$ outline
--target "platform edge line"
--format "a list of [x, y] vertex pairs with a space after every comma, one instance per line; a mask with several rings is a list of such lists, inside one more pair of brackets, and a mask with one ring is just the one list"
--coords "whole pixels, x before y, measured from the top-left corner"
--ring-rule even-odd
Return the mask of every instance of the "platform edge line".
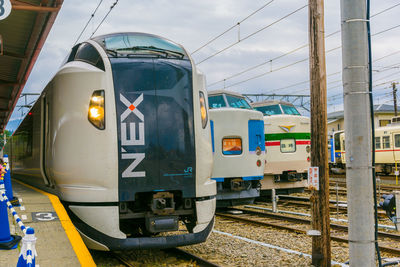
[[63, 228], [81, 265], [82, 266], [95, 267], [97, 266], [94, 261], [88, 249], [82, 239], [80, 235], [74, 226], [67, 213], [64, 207], [57, 196], [34, 187], [15, 179], [12, 180], [15, 181], [42, 194], [47, 196], [52, 204], [52, 205], [55, 210]]

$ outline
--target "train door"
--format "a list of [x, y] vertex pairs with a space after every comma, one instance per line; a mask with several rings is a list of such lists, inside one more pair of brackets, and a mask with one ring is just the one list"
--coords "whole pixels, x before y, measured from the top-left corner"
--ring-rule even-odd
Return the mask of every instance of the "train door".
[[49, 132], [49, 109], [48, 96], [47, 98], [45, 93], [41, 99], [41, 139], [40, 160], [40, 167], [42, 176], [45, 184], [51, 186], [52, 184], [48, 177], [48, 172], [46, 168], [46, 161], [48, 156], [47, 156]]
[[397, 163], [397, 168], [399, 168], [398, 163], [399, 165], [400, 159], [400, 132], [394, 132], [392, 133], [393, 147], [393, 154], [394, 162]]

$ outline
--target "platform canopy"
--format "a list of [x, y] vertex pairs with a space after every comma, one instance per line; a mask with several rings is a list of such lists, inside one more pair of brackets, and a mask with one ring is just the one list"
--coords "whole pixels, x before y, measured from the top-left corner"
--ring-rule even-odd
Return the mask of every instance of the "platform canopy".
[[0, 46], [0, 133], [4, 131], [6, 125], [14, 109], [30, 73], [35, 63], [59, 11], [64, 0], [25, 0], [23, 1], [11, 0], [12, 8], [10, 15], [3, 20], [0, 20], [0, 36], [2, 44], [2, 49]]

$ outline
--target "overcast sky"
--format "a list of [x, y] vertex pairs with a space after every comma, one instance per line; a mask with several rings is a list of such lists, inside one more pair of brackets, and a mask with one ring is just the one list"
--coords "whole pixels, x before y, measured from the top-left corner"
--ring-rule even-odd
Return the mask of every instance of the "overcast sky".
[[[308, 46], [275, 60], [271, 60], [308, 43], [308, 9], [304, 6], [309, 2], [304, 0], [220, 0], [216, 1], [210, 0], [195, 1], [191, 0], [152, 0], [142, 1], [120, 0], [95, 35], [125, 31], [144, 32], [160, 35], [183, 45], [189, 52], [193, 52], [207, 42], [244, 19], [253, 12], [270, 2], [272, 2], [246, 20], [218, 39], [192, 55], [198, 66], [206, 75], [209, 90], [225, 88], [241, 93], [309, 94], [308, 53]], [[36, 92], [40, 93], [54, 75], [98, 4], [100, 0], [81, 1], [73, 0], [65, 0], [61, 10], [24, 89], [24, 93]], [[391, 81], [399, 82], [400, 77], [400, 53], [380, 59], [380, 58], [400, 50], [400, 27], [381, 33], [380, 32], [399, 25], [400, 5], [371, 18], [371, 34], [380, 33], [372, 37], [372, 48], [374, 67], [375, 103], [392, 104], [391, 89]], [[326, 38], [326, 56], [328, 81], [328, 112], [342, 109], [341, 48], [335, 49], [341, 45], [341, 36], [340, 32]], [[326, 0], [325, 5], [325, 27], [326, 35], [340, 30], [340, 0]], [[87, 40], [108, 11], [115, 0], [104, 0], [79, 41]], [[371, 1], [371, 15], [376, 14], [399, 3], [400, 1], [387, 0], [383, 1]], [[272, 25], [200, 64], [202, 60], [231, 45], [270, 24]], [[16, 110], [9, 121], [21, 121], [21, 111]], [[257, 65], [261, 66], [240, 75], [238, 73]], [[277, 22], [276, 21], [297, 10], [293, 14]], [[28, 103], [36, 99], [29, 97]]]

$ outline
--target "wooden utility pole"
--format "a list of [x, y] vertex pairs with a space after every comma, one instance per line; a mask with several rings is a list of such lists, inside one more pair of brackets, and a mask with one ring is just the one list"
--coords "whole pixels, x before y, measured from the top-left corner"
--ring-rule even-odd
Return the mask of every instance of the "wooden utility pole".
[[324, 34], [324, 0], [309, 0], [309, 32], [310, 84], [310, 91], [311, 99], [310, 103], [311, 111], [311, 165], [319, 168], [319, 190], [312, 190], [311, 200], [312, 222], [312, 229], [318, 231], [313, 231], [312, 238], [312, 264], [315, 266], [331, 266], [330, 218], [329, 215], [329, 181], [328, 158], [327, 127], [327, 98], [326, 75], [325, 57]]
[[397, 92], [396, 83], [394, 82], [392, 83], [393, 93], [394, 109], [394, 116], [397, 117]]

